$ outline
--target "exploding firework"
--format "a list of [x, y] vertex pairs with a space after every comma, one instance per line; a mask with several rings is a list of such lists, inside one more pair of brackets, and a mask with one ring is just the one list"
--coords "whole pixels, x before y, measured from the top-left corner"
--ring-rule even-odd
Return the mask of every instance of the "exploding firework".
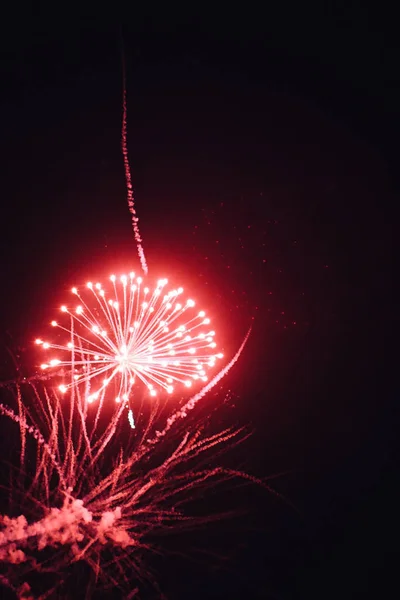
[[43, 370], [54, 369], [68, 371], [67, 381], [59, 384], [59, 390], [64, 393], [77, 388], [83, 390], [88, 404], [99, 398], [102, 402], [108, 389], [115, 389], [115, 402], [122, 403], [129, 409], [129, 419], [133, 427], [133, 414], [128, 402], [139, 386], [144, 386], [150, 396], [156, 396], [159, 390], [172, 394], [178, 387], [191, 388], [193, 384], [207, 382], [207, 373], [224, 354], [216, 352], [215, 331], [210, 328], [210, 319], [203, 310], [198, 310], [193, 299], [183, 299], [183, 288], [166, 291], [167, 279], [160, 279], [151, 291], [142, 278], [132, 273], [117, 278], [111, 275], [111, 290], [107, 290], [99, 283], [94, 284], [89, 282], [83, 292], [74, 287], [71, 292], [78, 299], [78, 304], [72, 308], [62, 305], [61, 310], [66, 324], [52, 321], [53, 326], [59, 334], [54, 341], [35, 340], [41, 347], [52, 352], [51, 358], [40, 366]]
[[[41, 365], [45, 375], [49, 372], [58, 382], [58, 389], [43, 382], [43, 375], [28, 380], [23, 389], [15, 382], [13, 398], [16, 408], [0, 403], [0, 413], [18, 425], [20, 434], [19, 464], [10, 472], [10, 513], [0, 517], [0, 582], [12, 588], [20, 598], [33, 598], [35, 592], [41, 598], [61, 598], [65, 592], [64, 585], [71, 573], [71, 565], [84, 562], [89, 566], [97, 587], [121, 588], [125, 598], [137, 597], [142, 583], [151, 579], [145, 553], [153, 550], [152, 535], [171, 532], [209, 520], [210, 516], [200, 519], [191, 517], [186, 508], [196, 489], [239, 476], [254, 482], [263, 483], [241, 472], [210, 466], [204, 470], [198, 458], [208, 452], [208, 465], [216, 449], [243, 439], [242, 430], [229, 427], [212, 434], [206, 432], [211, 410], [204, 418], [194, 410], [228, 372], [240, 357], [249, 336], [249, 330], [234, 357], [208, 380], [209, 372], [223, 356], [216, 348], [215, 333], [205, 312], [197, 308], [194, 299], [184, 297], [182, 288], [166, 291], [167, 279], [160, 280], [152, 286], [132, 273], [117, 279], [113, 275], [108, 288], [99, 283], [88, 283], [84, 290], [72, 289], [76, 304], [61, 306], [62, 320], [52, 322], [54, 333], [48, 340], [37, 339], [35, 343], [51, 353]], [[124, 73], [122, 144], [128, 203], [141, 268], [147, 277], [148, 269], [138, 225], [127, 148], [126, 82]], [[27, 583], [32, 573], [40, 574], [41, 590], [34, 592]], [[131, 399], [141, 404], [136, 416], [141, 425], [135, 428]], [[185, 399], [177, 392], [197, 385], [201, 388]], [[131, 431], [122, 417], [127, 408]], [[117, 432], [127, 428], [122, 445]], [[177, 393], [174, 403], [168, 402], [168, 396]], [[0, 385], [6, 394], [11, 389]]]

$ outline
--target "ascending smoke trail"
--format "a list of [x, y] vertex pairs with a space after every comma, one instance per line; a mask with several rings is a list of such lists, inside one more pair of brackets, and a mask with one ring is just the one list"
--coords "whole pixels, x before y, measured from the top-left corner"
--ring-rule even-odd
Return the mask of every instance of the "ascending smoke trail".
[[146, 275], [148, 272], [148, 268], [142, 244], [142, 240], [139, 229], [138, 224], [139, 219], [136, 215], [131, 174], [129, 163], [127, 145], [127, 121], [126, 82], [125, 61], [122, 53], [123, 85], [123, 108], [122, 129], [121, 144], [124, 163], [127, 192], [128, 207], [131, 214], [133, 231], [141, 266]]

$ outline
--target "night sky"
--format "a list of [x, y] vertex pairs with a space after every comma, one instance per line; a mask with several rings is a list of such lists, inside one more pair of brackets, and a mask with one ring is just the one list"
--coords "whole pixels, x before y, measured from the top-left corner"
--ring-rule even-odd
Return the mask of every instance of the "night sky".
[[[261, 477], [280, 475], [270, 484], [291, 502], [286, 504], [254, 486], [235, 487], [220, 498], [199, 497], [200, 511], [236, 510], [238, 517], [165, 542], [165, 556], [149, 560], [168, 599], [209, 598], [334, 599], [387, 597], [395, 583], [397, 457], [394, 444], [398, 425], [398, 387], [392, 380], [394, 314], [391, 300], [392, 232], [398, 191], [399, 89], [399, 52], [393, 15], [349, 2], [334, 10], [317, 5], [245, 12], [174, 11], [171, 7], [124, 16], [39, 13], [10, 14], [2, 24], [0, 122], [1, 165], [0, 308], [0, 380], [33, 374], [37, 366], [32, 341], [43, 332], [71, 286], [92, 278], [105, 279], [110, 273], [139, 268], [128, 209], [120, 141], [122, 105], [121, 38], [126, 60], [128, 104], [128, 144], [137, 208], [150, 275], [165, 276], [194, 291], [213, 314], [226, 355], [233, 354], [251, 324], [254, 328], [244, 354], [225, 384], [236, 393], [234, 406], [221, 410], [221, 424], [247, 425], [253, 437], [221, 459], [225, 464]], [[12, 429], [2, 420], [0, 426], [3, 446]], [[70, 597], [81, 598], [79, 588]]]

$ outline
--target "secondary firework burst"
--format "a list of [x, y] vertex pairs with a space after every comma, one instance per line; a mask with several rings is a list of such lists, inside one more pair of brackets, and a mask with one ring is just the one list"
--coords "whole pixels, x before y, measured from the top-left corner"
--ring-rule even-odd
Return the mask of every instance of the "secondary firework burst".
[[[245, 439], [244, 431], [233, 427], [206, 434], [211, 412], [195, 414], [195, 408], [205, 395], [215, 388], [238, 360], [249, 336], [248, 332], [237, 352], [212, 378], [187, 400], [169, 405], [161, 396], [146, 404], [140, 427], [126, 436], [123, 445], [116, 433], [123, 423], [124, 404], [117, 404], [108, 419], [100, 418], [105, 405], [98, 401], [94, 407], [95, 418], [88, 418], [89, 405], [78, 385], [62, 402], [58, 391], [42, 382], [32, 382], [14, 386], [16, 393], [7, 386], [4, 390], [15, 408], [0, 403], [0, 414], [14, 422], [20, 429], [20, 457], [11, 474], [10, 503], [21, 510], [18, 516], [0, 515], [0, 577], [22, 597], [21, 582], [30, 581], [31, 572], [40, 572], [44, 591], [49, 587], [49, 597], [62, 597], [61, 589], [69, 580], [71, 564], [86, 562], [94, 575], [98, 586], [131, 590], [124, 597], [136, 597], [137, 588], [132, 589], [132, 582], [149, 581], [157, 587], [147, 568], [146, 552], [153, 550], [151, 540], [155, 535], [178, 531], [210, 521], [213, 517], [193, 517], [185, 508], [198, 488], [203, 490], [237, 476], [256, 481], [243, 473], [211, 465], [214, 452]], [[209, 453], [206, 470], [198, 458]], [[51, 574], [57, 574], [55, 584]]]
[[128, 275], [110, 277], [110, 289], [104, 288], [102, 284], [89, 282], [82, 292], [75, 287], [70, 290], [78, 301], [75, 306], [62, 305], [61, 310], [64, 320], [51, 322], [57, 333], [48, 342], [38, 338], [35, 343], [51, 353], [48, 360], [40, 365], [43, 370], [55, 370], [55, 374], [64, 371], [66, 376], [58, 388], [63, 394], [79, 387], [88, 403], [104, 398], [110, 387], [114, 392], [114, 398], [117, 403], [123, 402], [129, 410], [129, 419], [133, 427], [133, 417], [129, 402], [138, 386], [143, 386], [150, 396], [156, 396], [158, 392], [173, 393], [181, 388], [190, 388], [197, 383], [204, 384], [208, 379], [208, 373], [224, 355], [216, 350], [215, 333], [204, 310], [198, 310], [193, 299], [184, 299], [184, 291], [181, 287], [167, 291], [168, 279], [159, 279], [152, 290], [141, 276], [137, 277], [132, 272]]

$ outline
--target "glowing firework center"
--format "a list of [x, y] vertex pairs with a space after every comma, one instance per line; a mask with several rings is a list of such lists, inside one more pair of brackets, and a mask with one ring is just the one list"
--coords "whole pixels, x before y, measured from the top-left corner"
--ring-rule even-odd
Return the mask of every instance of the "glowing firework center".
[[60, 311], [70, 317], [68, 327], [55, 321], [51, 323], [67, 339], [61, 344], [36, 339], [36, 343], [46, 350], [57, 351], [57, 355], [41, 365], [43, 371], [50, 368], [65, 369], [71, 376], [70, 381], [59, 386], [60, 391], [64, 393], [73, 388], [78, 389], [89, 403], [101, 397], [111, 382], [116, 386], [115, 400], [128, 402], [131, 393], [138, 380], [145, 386], [151, 396], [155, 396], [161, 388], [171, 395], [177, 383], [190, 388], [195, 381], [207, 382], [207, 372], [223, 355], [215, 352], [215, 332], [209, 329], [210, 320], [203, 311], [196, 311], [194, 300], [180, 301], [184, 289], [180, 288], [165, 292], [168, 279], [160, 279], [153, 291], [143, 285], [143, 278], [131, 274], [118, 278], [111, 276], [112, 288], [111, 293], [105, 291], [100, 283], [87, 283], [85, 293], [80, 294], [77, 288], [72, 288], [72, 292], [80, 302], [73, 310], [63, 305]]

